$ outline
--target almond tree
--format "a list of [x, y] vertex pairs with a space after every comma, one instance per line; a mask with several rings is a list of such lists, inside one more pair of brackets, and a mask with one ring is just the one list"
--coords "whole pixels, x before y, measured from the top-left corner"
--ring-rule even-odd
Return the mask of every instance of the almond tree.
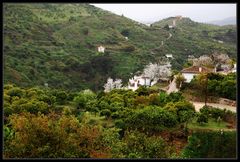
[[104, 88], [104, 92], [110, 92], [114, 87], [114, 83], [112, 78], [108, 78], [107, 83], [103, 86]]
[[161, 64], [155, 64], [149, 63], [151, 64], [147, 65], [143, 72], [143, 75], [147, 77], [149, 77], [151, 82], [154, 80], [158, 80], [160, 78], [168, 78], [171, 74], [171, 69], [169, 64], [159, 65]]
[[121, 89], [122, 87], [122, 80], [120, 79], [116, 79], [114, 82], [112, 78], [108, 78], [107, 82], [104, 86], [104, 92], [109, 92], [114, 89]]
[[205, 66], [210, 67], [214, 66], [212, 58], [208, 56], [204, 55], [202, 56], [201, 56], [197, 59], [193, 60], [193, 66]]

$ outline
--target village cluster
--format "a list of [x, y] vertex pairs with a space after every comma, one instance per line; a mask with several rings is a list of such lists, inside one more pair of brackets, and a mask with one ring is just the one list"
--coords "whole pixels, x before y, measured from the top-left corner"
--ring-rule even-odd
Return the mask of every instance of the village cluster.
[[[168, 82], [169, 84], [167, 88], [167, 92], [170, 93], [178, 90], [176, 86], [175, 81], [176, 75], [171, 80], [172, 72], [172, 66], [170, 62], [174, 58], [172, 54], [166, 54], [165, 57], [168, 61], [160, 63], [150, 64], [146, 66], [143, 72], [139, 72], [131, 78], [130, 78], [127, 86], [125, 87], [122, 86], [122, 80], [120, 79], [112, 80], [114, 79], [109, 78], [104, 86], [105, 92], [109, 92], [113, 89], [130, 89], [134, 91], [138, 89], [141, 86], [151, 87], [152, 86], [159, 82]], [[193, 78], [197, 75], [203, 73], [220, 73], [226, 75], [229, 73], [236, 73], [236, 64], [225, 54], [219, 54], [215, 53], [210, 56], [204, 55], [196, 59], [193, 55], [188, 55], [188, 61], [192, 66], [183, 69], [179, 72], [184, 78], [186, 83], [190, 83]], [[98, 52], [104, 53], [105, 47], [99, 45]]]

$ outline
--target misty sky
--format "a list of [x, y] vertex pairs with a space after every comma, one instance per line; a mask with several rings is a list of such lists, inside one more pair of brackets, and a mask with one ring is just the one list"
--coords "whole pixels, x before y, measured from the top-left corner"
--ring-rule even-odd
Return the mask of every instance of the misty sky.
[[236, 4], [232, 3], [224, 4], [118, 4], [114, 3], [116, 4], [91, 4], [102, 9], [107, 10], [119, 15], [123, 15], [136, 21], [143, 22], [152, 22], [156, 21], [172, 16], [180, 15], [184, 17], [188, 17], [195, 21], [200, 22], [207, 22], [215, 20], [219, 20], [230, 17], [235, 16], [236, 16]]

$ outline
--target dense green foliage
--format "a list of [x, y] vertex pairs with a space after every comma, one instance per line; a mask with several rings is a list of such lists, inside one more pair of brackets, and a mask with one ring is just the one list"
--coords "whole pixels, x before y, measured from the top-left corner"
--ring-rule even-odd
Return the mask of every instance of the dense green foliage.
[[[222, 97], [234, 100], [236, 100], [237, 92], [237, 78], [236, 73], [231, 73], [225, 76], [218, 77], [214, 78], [214, 77], [209, 78], [208, 85], [208, 91], [209, 91], [211, 95]], [[217, 75], [216, 73], [215, 75]]]
[[183, 157], [188, 158], [236, 158], [237, 152], [236, 147], [237, 143], [236, 138], [236, 133], [235, 131], [229, 132], [231, 131], [225, 132], [227, 131], [197, 131], [199, 132], [195, 132], [188, 138], [189, 142], [185, 149], [183, 151]]
[[[207, 77], [208, 77], [207, 85], [207, 89], [208, 95], [212, 96], [221, 97], [233, 100], [236, 100], [237, 92], [237, 77], [236, 73], [230, 73], [226, 75], [215, 73], [209, 73]], [[204, 78], [207, 76], [203, 76], [199, 75], [199, 76], [194, 78], [190, 83], [181, 88], [184, 89], [192, 89], [196, 91], [198, 91], [198, 96], [199, 94], [199, 93], [203, 95], [205, 94], [206, 86], [206, 81]]]
[[221, 119], [221, 120], [232, 123], [236, 123], [237, 117], [236, 118], [236, 113], [234, 113], [228, 110], [224, 109], [215, 108], [210, 106], [204, 106], [204, 107], [200, 109], [200, 113], [206, 115], [207, 119], [208, 118], [210, 117], [215, 119], [216, 121]]
[[[3, 30], [4, 72], [4, 83], [14, 83], [21, 86], [33, 86], [37, 85], [42, 86], [47, 82], [49, 87], [73, 89], [77, 90], [90, 89], [95, 91], [101, 89], [108, 77], [117, 78], [121, 78], [125, 84], [131, 76], [150, 62], [155, 62], [160, 59], [168, 53], [172, 53], [175, 59], [172, 60], [173, 68], [180, 70], [186, 61], [188, 53], [197, 57], [204, 54], [210, 54], [214, 51], [218, 51], [226, 53], [232, 58], [236, 58], [236, 26], [226, 26], [222, 27], [198, 23], [194, 22], [187, 18], [177, 21], [177, 28], [170, 30], [153, 25], [151, 27], [138, 23], [123, 16], [119, 16], [87, 4], [17, 4], [11, 3], [3, 5]], [[101, 45], [106, 47], [105, 53], [101, 53], [97, 52], [97, 47]], [[223, 44], [214, 41], [214, 39], [223, 40]], [[171, 39], [167, 40], [170, 32], [173, 35]], [[161, 23], [167, 23], [167, 20], [162, 20]], [[165, 46], [160, 46], [162, 40]], [[124, 39], [127, 35], [128, 40]]]
[[[151, 136], [133, 130], [125, 130], [125, 123], [121, 120], [128, 116], [127, 111], [133, 110], [133, 114], [141, 112], [139, 110], [135, 110], [141, 103], [136, 102], [135, 98], [138, 97], [135, 92], [122, 90], [114, 90], [107, 94], [103, 93], [95, 94], [89, 90], [85, 90], [74, 94], [47, 88], [43, 89], [37, 88], [20, 88], [14, 85], [4, 85], [4, 115], [5, 119], [4, 130], [4, 157], [27, 157], [32, 158], [36, 157], [51, 158], [61, 157], [100, 158], [119, 158], [123, 157], [128, 158], [165, 158], [170, 156], [169, 151], [169, 147], [161, 137]], [[156, 108], [155, 113], [164, 115], [170, 114], [167, 110]], [[108, 122], [109, 118], [115, 118], [115, 122]], [[151, 121], [158, 124], [164, 124], [164, 122], [156, 121]], [[150, 131], [154, 132], [155, 126]], [[148, 97], [148, 103], [152, 104]], [[173, 118], [174, 121], [176, 125], [177, 120]], [[122, 137], [120, 132], [124, 133]], [[166, 120], [171, 120], [166, 117]]]
[[[157, 93], [148, 88], [143, 88], [137, 91], [114, 89], [108, 93], [100, 92], [96, 94], [89, 90], [80, 91], [79, 93], [73, 93], [62, 90], [47, 88], [42, 89], [38, 87], [28, 88], [21, 88], [10, 84], [4, 85], [4, 157], [9, 158], [20, 158], [24, 157], [33, 158], [71, 158], [156, 158], [170, 158], [176, 156], [174, 145], [168, 143], [173, 142], [173, 138], [167, 140], [159, 134], [166, 132], [182, 131], [182, 128], [187, 128], [187, 124], [196, 116], [194, 106], [183, 97], [181, 93], [170, 93], [169, 95], [163, 92]], [[208, 118], [210, 117], [215, 118], [219, 116], [225, 121], [232, 122], [237, 122], [232, 120], [236, 118], [236, 114], [227, 111], [204, 107], [200, 112]], [[189, 131], [185, 131], [186, 136]]]

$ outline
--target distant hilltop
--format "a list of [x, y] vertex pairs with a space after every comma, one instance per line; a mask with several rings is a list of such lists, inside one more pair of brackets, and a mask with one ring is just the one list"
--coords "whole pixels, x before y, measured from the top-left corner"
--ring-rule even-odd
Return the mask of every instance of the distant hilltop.
[[207, 23], [221, 26], [226, 25], [236, 25], [236, 17], [230, 17], [220, 20], [216, 20], [207, 22]]

